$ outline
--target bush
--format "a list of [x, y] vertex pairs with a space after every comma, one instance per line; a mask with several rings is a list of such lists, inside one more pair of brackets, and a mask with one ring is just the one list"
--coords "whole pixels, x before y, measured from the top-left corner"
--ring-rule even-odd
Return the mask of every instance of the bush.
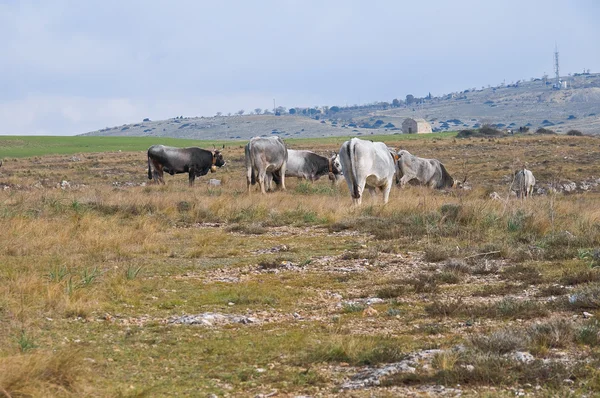
[[552, 135], [556, 134], [555, 132], [549, 129], [548, 129], [541, 127], [536, 130], [535, 134], [548, 135]]
[[581, 131], [577, 130], [569, 130], [567, 133], [568, 136], [583, 136], [583, 133]]
[[504, 135], [503, 132], [489, 125], [484, 125], [478, 130], [468, 130], [470, 129], [460, 131], [457, 135], [457, 138], [484, 137], [499, 137]]

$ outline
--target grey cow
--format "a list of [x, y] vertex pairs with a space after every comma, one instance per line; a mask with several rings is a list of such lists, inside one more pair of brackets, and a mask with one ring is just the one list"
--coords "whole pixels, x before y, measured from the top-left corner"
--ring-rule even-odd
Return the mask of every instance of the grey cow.
[[439, 189], [455, 187], [457, 183], [450, 175], [442, 163], [436, 159], [426, 159], [415, 156], [405, 150], [401, 150], [397, 152], [398, 158], [397, 162], [399, 170], [400, 177], [400, 183], [402, 187], [412, 180], [416, 180], [419, 184], [433, 188]]
[[325, 175], [329, 175], [329, 179], [335, 182], [338, 176], [342, 176], [342, 167], [339, 160], [339, 156], [336, 152], [329, 158], [317, 154], [307, 150], [298, 150], [288, 149], [288, 157], [285, 174], [286, 177], [295, 177], [312, 181], [316, 181], [321, 177]]
[[172, 147], [161, 145], [153, 145], [148, 150], [148, 178], [154, 180], [155, 182], [164, 184], [163, 172], [166, 172], [172, 175], [182, 173], [189, 173], [189, 185], [192, 186], [196, 177], [206, 175], [209, 171], [215, 172], [217, 167], [222, 167], [225, 163], [223, 156], [220, 151], [216, 150], [210, 151], [196, 147], [182, 148]]
[[536, 182], [535, 178], [530, 170], [524, 168], [515, 172], [515, 176], [512, 188], [516, 193], [518, 198], [526, 198], [532, 195], [534, 186]]
[[253, 137], [245, 147], [245, 161], [248, 193], [250, 193], [250, 185], [254, 185], [258, 181], [262, 194], [266, 193], [266, 187], [270, 188], [270, 180], [267, 174], [272, 175], [274, 182], [285, 191], [285, 176], [288, 158], [288, 151], [283, 141], [280, 137]]

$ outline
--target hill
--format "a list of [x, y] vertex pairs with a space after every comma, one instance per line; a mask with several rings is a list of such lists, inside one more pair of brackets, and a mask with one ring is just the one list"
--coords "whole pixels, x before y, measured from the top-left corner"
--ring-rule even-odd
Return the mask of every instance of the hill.
[[312, 138], [331, 136], [386, 134], [398, 133], [404, 118], [417, 117], [428, 120], [435, 131], [445, 131], [479, 127], [485, 124], [492, 124], [501, 129], [517, 129], [522, 126], [535, 130], [540, 127], [548, 128], [558, 133], [565, 133], [574, 128], [588, 134], [600, 134], [600, 74], [577, 74], [562, 79], [567, 88], [555, 89], [550, 81], [543, 79], [534, 79], [478, 89], [474, 88], [437, 97], [416, 99], [411, 103], [397, 101], [398, 106], [383, 102], [361, 106], [341, 107], [333, 106], [310, 110], [306, 116], [301, 113], [306, 109], [294, 108], [297, 114], [228, 116], [208, 117], [179, 117], [158, 121], [151, 121], [146, 118], [143, 122], [102, 129], [84, 134], [98, 136], [152, 136], [210, 140], [221, 139], [246, 139], [259, 135], [279, 135], [283, 137]]

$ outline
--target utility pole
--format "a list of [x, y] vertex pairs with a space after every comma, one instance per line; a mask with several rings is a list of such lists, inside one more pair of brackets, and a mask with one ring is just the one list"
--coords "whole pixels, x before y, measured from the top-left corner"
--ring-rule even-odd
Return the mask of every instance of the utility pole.
[[275, 116], [276, 112], [276, 106], [275, 99], [273, 99], [273, 105], [274, 103], [273, 108], [273, 113]]

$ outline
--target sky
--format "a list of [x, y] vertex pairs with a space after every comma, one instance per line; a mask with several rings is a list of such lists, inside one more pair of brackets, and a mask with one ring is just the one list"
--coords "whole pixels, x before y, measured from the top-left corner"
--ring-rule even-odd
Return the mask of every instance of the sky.
[[147, 119], [157, 120], [180, 116], [214, 116], [217, 112], [232, 113], [276, 106], [293, 107], [351, 105], [405, 98], [408, 93], [418, 97], [441, 94], [553, 74], [554, 45], [559, 49], [561, 75], [589, 70], [600, 73], [600, 23], [600, 0], [453, 0], [404, 1], [400, 0], [168, 0], [54, 0], [22, 1], [0, 0], [0, 135], [73, 135]]

